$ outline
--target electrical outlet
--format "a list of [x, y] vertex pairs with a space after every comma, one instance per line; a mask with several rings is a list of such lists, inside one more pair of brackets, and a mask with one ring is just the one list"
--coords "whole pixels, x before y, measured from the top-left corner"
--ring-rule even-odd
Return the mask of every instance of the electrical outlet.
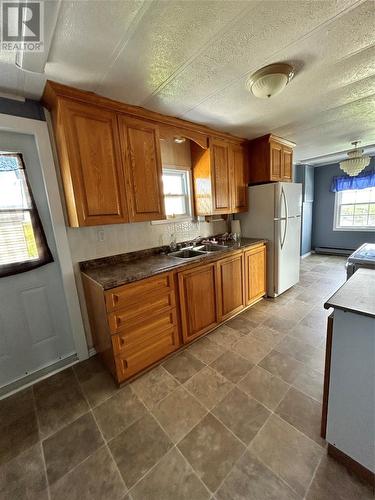
[[97, 240], [98, 242], [102, 242], [105, 241], [105, 231], [103, 230], [98, 230], [97, 233]]

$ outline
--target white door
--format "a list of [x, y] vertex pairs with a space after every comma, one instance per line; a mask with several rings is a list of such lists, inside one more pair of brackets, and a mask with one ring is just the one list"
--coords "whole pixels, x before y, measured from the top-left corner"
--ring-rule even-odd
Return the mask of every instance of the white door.
[[63, 287], [60, 267], [57, 256], [50, 215], [34, 136], [0, 131], [0, 151], [22, 153], [25, 162], [27, 175], [48, 243], [50, 249], [54, 258], [53, 262], [36, 269], [19, 274], [0, 278], [0, 388], [23, 377], [53, 364], [58, 361], [76, 354]]
[[300, 244], [301, 222], [301, 216], [296, 216], [285, 219], [275, 220], [275, 283], [274, 282], [275, 295], [281, 294], [299, 281], [300, 263]]

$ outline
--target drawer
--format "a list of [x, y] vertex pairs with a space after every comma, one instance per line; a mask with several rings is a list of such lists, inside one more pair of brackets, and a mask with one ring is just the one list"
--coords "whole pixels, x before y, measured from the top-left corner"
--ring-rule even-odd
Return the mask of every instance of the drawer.
[[124, 285], [105, 292], [105, 298], [106, 308], [108, 312], [126, 307], [132, 307], [146, 298], [146, 296], [151, 295], [155, 293], [159, 295], [173, 291], [173, 273], [165, 273], [160, 275]]
[[139, 318], [138, 321], [129, 322], [128, 326], [119, 333], [111, 336], [113, 351], [115, 355], [119, 354], [123, 352], [132, 353], [143, 350], [148, 345], [153, 345], [157, 343], [160, 336], [164, 336], [177, 328], [177, 320], [175, 308], [170, 310], [147, 318]]
[[175, 351], [179, 346], [177, 327], [158, 333], [160, 334], [150, 342], [146, 342], [139, 346], [138, 350], [131, 350], [128, 352], [126, 348], [119, 355], [115, 356], [115, 361], [117, 377], [119, 383], [140, 372], [149, 366], [159, 361], [169, 354]]
[[115, 334], [127, 328], [131, 329], [139, 320], [144, 321], [152, 320], [152, 318], [155, 314], [162, 313], [168, 313], [171, 309], [175, 307], [175, 296], [174, 291], [167, 293], [152, 293], [144, 295], [140, 302], [131, 304], [132, 305], [122, 309], [114, 311], [108, 314], [108, 321], [111, 333]]

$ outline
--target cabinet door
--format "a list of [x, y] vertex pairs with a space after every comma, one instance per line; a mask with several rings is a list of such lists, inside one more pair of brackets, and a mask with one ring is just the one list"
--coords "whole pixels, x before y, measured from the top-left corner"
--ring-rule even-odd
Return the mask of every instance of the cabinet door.
[[266, 291], [266, 248], [264, 244], [263, 246], [254, 248], [245, 252], [245, 267], [246, 289], [246, 305], [248, 305], [265, 295]]
[[248, 180], [246, 156], [244, 147], [239, 146], [232, 146], [230, 149], [230, 154], [232, 166], [231, 174], [232, 190], [232, 213], [247, 211], [248, 205]]
[[128, 190], [129, 215], [131, 221], [141, 221], [165, 219], [165, 215], [162, 182], [162, 169], [158, 126], [146, 121], [130, 118], [123, 116], [119, 116], [120, 138]]
[[218, 296], [218, 307], [219, 321], [223, 321], [234, 314], [240, 311], [244, 306], [244, 286], [245, 282], [244, 278], [243, 259], [242, 253], [232, 257], [221, 260], [217, 262], [217, 274]]
[[228, 145], [223, 141], [219, 141], [211, 140], [210, 146], [211, 152], [212, 183], [213, 199], [213, 213], [218, 214], [222, 213], [226, 214], [231, 213], [231, 191], [230, 170], [228, 149]]
[[282, 178], [282, 164], [283, 160], [282, 147], [279, 143], [271, 141], [270, 144], [270, 180], [276, 181], [280, 181]]
[[282, 156], [282, 177], [283, 181], [292, 181], [292, 162], [293, 150], [290, 148], [283, 146]]
[[179, 281], [180, 301], [183, 338], [185, 344], [214, 327], [217, 323], [216, 275], [215, 264], [209, 264], [190, 270], [179, 273], [178, 277]]
[[128, 217], [123, 170], [116, 117], [115, 113], [85, 104], [64, 100], [59, 103], [60, 108], [59, 119], [57, 126], [57, 141], [59, 149], [62, 175], [65, 191], [69, 221], [72, 226], [83, 226], [109, 224], [128, 222]]

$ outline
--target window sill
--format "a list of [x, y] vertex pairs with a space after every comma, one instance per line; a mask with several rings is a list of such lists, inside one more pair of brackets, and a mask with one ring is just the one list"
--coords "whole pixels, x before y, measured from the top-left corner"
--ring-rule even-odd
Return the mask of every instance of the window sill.
[[373, 232], [375, 231], [375, 227], [338, 227], [340, 228], [335, 227], [334, 226], [333, 231], [342, 232]]
[[190, 216], [187, 217], [170, 219], [167, 219], [151, 221], [150, 222], [151, 225], [172, 224], [175, 223], [194, 222], [197, 220]]

